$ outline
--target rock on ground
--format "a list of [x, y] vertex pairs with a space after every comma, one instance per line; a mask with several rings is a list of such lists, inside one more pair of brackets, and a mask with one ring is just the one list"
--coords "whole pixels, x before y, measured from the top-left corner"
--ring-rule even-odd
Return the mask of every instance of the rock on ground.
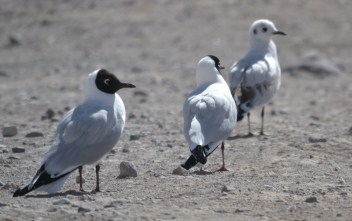
[[130, 162], [127, 162], [125, 161], [120, 163], [120, 171], [119, 178], [133, 177], [137, 177], [137, 171], [134, 165]]

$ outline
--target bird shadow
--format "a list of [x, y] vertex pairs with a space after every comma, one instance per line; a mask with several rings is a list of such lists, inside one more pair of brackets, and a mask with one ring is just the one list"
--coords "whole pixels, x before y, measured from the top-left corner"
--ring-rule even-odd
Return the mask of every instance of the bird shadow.
[[94, 192], [78, 191], [72, 190], [68, 190], [68, 191], [61, 193], [44, 194], [31, 195], [27, 195], [26, 198], [48, 198], [60, 196], [69, 196], [67, 195], [78, 196], [89, 195], [94, 194]]
[[198, 170], [193, 172], [190, 174], [200, 175], [204, 175], [202, 176], [206, 175], [209, 175], [215, 173], [212, 171]]
[[258, 135], [250, 134], [238, 134], [240, 135], [231, 136], [233, 137], [228, 137], [227, 140], [231, 140], [244, 139], [252, 138], [257, 136]]

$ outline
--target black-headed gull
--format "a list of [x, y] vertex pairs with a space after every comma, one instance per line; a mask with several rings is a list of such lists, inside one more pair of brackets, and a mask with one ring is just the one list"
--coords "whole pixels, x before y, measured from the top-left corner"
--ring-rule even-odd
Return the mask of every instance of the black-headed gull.
[[80, 190], [83, 190], [82, 185], [82, 166], [89, 164], [96, 164], [96, 191], [100, 191], [99, 184], [99, 172], [100, 166], [96, 163], [115, 146], [121, 135], [125, 124], [125, 107], [123, 101], [116, 92], [123, 88], [134, 88], [134, 85], [120, 82], [116, 76], [103, 69], [98, 69], [89, 75], [85, 89], [85, 99], [83, 103], [66, 113], [59, 123], [53, 144], [44, 156], [43, 161], [41, 166], [30, 183], [26, 186], [17, 190], [13, 195], [15, 197], [24, 195], [34, 190], [45, 191], [49, 193], [57, 192], [63, 185], [69, 176], [74, 170], [79, 169], [80, 181]]

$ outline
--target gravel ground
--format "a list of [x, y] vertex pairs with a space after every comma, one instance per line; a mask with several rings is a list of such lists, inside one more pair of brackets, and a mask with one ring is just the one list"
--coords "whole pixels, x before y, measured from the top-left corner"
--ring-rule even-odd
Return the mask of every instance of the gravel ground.
[[[182, 1], [160, 0], [143, 1], [129, 0], [116, 1], [110, 0], [56, 0], [48, 1], [26, 0], [2, 0], [0, 9], [0, 129], [13, 125], [18, 133], [11, 137], [0, 136], [0, 220], [236, 220], [352, 220], [352, 177], [352, 121], [352, 85], [351, 39], [352, 1], [281, 1], [277, 0], [255, 1], [225, 0]], [[248, 51], [248, 28], [253, 21], [260, 18], [272, 19], [279, 29], [286, 32], [288, 36], [275, 38], [283, 72], [281, 89], [266, 109], [266, 129], [268, 136], [243, 137], [247, 131], [246, 120], [238, 124], [227, 142], [226, 159], [229, 172], [214, 172], [221, 164], [221, 151], [217, 150], [211, 155], [205, 168], [209, 173], [202, 175], [195, 169], [185, 176], [173, 175], [172, 171], [190, 155], [183, 134], [182, 106], [186, 95], [195, 87], [195, 67], [200, 58], [208, 54], [216, 54], [227, 68]], [[50, 145], [59, 120], [66, 111], [82, 102], [84, 81], [89, 73], [98, 68], [105, 68], [116, 74], [121, 80], [135, 84], [137, 88], [133, 90], [123, 90], [120, 94], [125, 103], [127, 114], [125, 131], [118, 144], [102, 161], [100, 193], [79, 192], [75, 171], [59, 194], [31, 193], [24, 197], [12, 198], [12, 194], [18, 187], [28, 183], [40, 165], [42, 155]], [[132, 163], [137, 171], [138, 177], [119, 178], [119, 164], [124, 161]], [[85, 189], [92, 190], [95, 186], [94, 165], [84, 167]], [[260, 127], [260, 108], [252, 112], [252, 128], [258, 134]], [[227, 70], [223, 74], [227, 78]]]

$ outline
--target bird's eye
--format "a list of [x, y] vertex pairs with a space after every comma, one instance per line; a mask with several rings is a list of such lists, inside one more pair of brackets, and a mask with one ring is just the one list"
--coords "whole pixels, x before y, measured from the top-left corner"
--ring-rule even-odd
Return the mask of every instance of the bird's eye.
[[268, 28], [267, 30], [267, 27], [264, 27], [262, 28], [263, 32], [267, 32]]
[[254, 28], [253, 32], [256, 36], [257, 33], [257, 30], [255, 29]]
[[104, 82], [104, 84], [109, 85], [110, 83], [110, 79], [105, 79]]

